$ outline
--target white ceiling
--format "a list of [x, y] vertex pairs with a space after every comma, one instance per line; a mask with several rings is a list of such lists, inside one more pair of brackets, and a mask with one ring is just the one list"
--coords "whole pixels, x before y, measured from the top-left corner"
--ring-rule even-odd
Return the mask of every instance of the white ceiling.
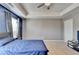
[[[50, 10], [48, 10], [47, 11], [46, 6], [40, 7], [42, 8], [37, 8], [38, 5], [40, 5], [40, 3], [10, 3], [14, 6], [13, 7], [9, 5], [11, 9], [16, 10], [17, 14], [18, 14], [26, 18], [62, 18], [64, 14], [68, 13], [69, 12], [78, 7], [79, 7], [79, 3], [52, 3]], [[18, 11], [20, 12], [17, 12]]]
[[52, 3], [52, 5], [50, 9], [51, 10], [47, 10], [46, 7], [47, 6], [40, 7], [42, 8], [38, 8], [36, 7], [42, 3], [23, 3], [23, 5], [26, 9], [28, 12], [48, 12], [48, 11], [51, 12], [51, 11], [54, 12], [60, 12], [64, 9], [71, 5], [71, 3]]
[[38, 5], [40, 5], [40, 3], [22, 3], [22, 4], [27, 11], [28, 13], [27, 17], [31, 17], [42, 16], [59, 16], [60, 13], [65, 9], [71, 5], [73, 4], [71, 3], [52, 3], [50, 10], [48, 10], [47, 11], [46, 6], [40, 7], [42, 8], [37, 8]]

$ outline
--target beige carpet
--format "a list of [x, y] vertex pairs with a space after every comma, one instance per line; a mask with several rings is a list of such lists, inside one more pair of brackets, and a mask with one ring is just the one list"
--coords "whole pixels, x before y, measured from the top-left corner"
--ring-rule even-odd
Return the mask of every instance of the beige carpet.
[[49, 40], [44, 40], [45, 44], [48, 49], [49, 50], [48, 55], [79, 55], [79, 52], [77, 52], [74, 50], [66, 46], [66, 45], [63, 41], [59, 41]]

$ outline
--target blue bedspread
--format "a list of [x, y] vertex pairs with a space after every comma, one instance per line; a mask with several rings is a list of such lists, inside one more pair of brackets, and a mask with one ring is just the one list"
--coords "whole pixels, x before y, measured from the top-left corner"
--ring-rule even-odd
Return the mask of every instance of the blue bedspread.
[[0, 47], [0, 55], [46, 55], [48, 51], [43, 41], [41, 40], [15, 40], [9, 43], [4, 46]]

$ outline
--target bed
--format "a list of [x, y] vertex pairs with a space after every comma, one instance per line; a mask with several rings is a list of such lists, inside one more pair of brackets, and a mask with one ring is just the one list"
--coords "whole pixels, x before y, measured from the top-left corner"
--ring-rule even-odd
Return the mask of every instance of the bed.
[[[12, 40], [10, 40], [10, 41], [6, 43], [1, 46], [0, 47], [0, 55], [47, 55], [48, 51], [48, 50], [45, 45], [43, 41], [41, 40], [22, 40], [16, 39], [18, 40], [14, 39]], [[4, 41], [5, 41], [5, 40], [4, 39]], [[8, 41], [8, 40], [7, 39], [7, 41]]]

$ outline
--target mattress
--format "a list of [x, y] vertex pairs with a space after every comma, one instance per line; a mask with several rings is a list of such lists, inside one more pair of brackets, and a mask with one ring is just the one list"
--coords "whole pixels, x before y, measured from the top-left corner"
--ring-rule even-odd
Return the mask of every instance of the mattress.
[[47, 55], [48, 50], [45, 45], [43, 41], [41, 40], [15, 40], [1, 47], [0, 48], [0, 55]]

